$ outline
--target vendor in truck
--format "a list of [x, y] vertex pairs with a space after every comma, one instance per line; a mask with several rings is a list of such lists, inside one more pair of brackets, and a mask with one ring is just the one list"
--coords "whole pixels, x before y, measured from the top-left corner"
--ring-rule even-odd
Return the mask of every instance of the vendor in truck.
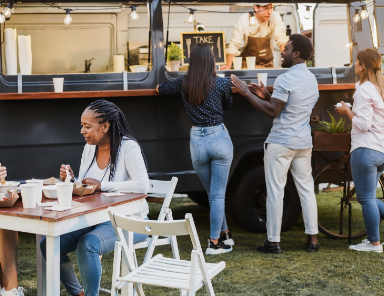
[[[288, 40], [288, 36], [286, 36], [286, 29], [279, 13], [273, 11], [273, 3], [255, 3], [253, 7], [255, 13], [246, 13], [241, 16], [235, 25], [233, 34], [229, 45], [227, 49], [227, 55], [226, 64], [221, 67], [222, 70], [231, 69], [233, 58], [237, 56], [243, 57], [243, 67], [246, 67], [245, 57], [250, 56], [256, 56], [256, 66], [272, 67], [274, 66], [273, 59], [274, 40], [282, 53], [285, 44]], [[244, 45], [241, 53], [239, 50], [243, 42], [244, 40]]]

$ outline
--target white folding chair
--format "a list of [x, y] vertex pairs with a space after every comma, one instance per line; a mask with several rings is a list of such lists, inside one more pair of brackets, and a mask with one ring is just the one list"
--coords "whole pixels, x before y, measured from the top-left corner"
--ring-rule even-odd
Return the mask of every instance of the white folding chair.
[[[186, 215], [185, 220], [161, 221], [137, 220], [115, 213], [114, 209], [110, 207], [108, 212], [117, 237], [115, 245], [111, 295], [117, 296], [119, 290], [129, 283], [133, 283], [135, 289], [139, 296], [144, 296], [142, 285], [144, 284], [160, 286], [178, 289], [187, 291], [187, 296], [193, 296], [203, 285], [210, 296], [214, 295], [214, 291], [210, 280], [225, 268], [225, 262], [213, 263], [206, 263], [204, 257], [191, 213]], [[191, 261], [183, 260], [172, 258], [166, 258], [159, 254], [152, 258], [148, 258], [139, 268], [134, 262], [134, 259], [124, 238], [123, 230], [133, 233], [152, 234], [152, 236], [176, 236], [189, 235], [191, 239], [193, 247], [191, 254]], [[121, 262], [122, 257], [128, 268], [128, 273], [120, 276]], [[147, 253], [151, 251], [148, 249]]]
[[[169, 181], [149, 180], [150, 186], [148, 194], [155, 194], [159, 195], [164, 196], [164, 198], [152, 197], [152, 201], [157, 200], [154, 202], [163, 202], [161, 210], [158, 217], [158, 221], [164, 221], [166, 218], [169, 222], [173, 220], [172, 213], [171, 209], [169, 207], [178, 181], [178, 177], [171, 177], [173, 178]], [[134, 250], [144, 248], [148, 248], [144, 261], [145, 262], [152, 257], [155, 247], [157, 246], [170, 244], [172, 249], [173, 254], [173, 258], [180, 259], [177, 241], [175, 236], [171, 236], [163, 238], [159, 238], [159, 236], [153, 236], [149, 237], [143, 242], [133, 244], [133, 233], [130, 234], [132, 235], [128, 235], [128, 245], [133, 254], [135, 263], [137, 266], [137, 261], [136, 254]], [[133, 295], [133, 286], [129, 285], [128, 291], [128, 295]], [[99, 290], [107, 293], [111, 293], [111, 291], [105, 288], [101, 288]]]

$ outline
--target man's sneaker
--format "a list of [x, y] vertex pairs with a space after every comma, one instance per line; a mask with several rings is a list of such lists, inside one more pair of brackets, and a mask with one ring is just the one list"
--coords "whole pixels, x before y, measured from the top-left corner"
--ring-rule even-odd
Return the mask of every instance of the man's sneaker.
[[349, 246], [349, 249], [359, 251], [365, 251], [369, 252], [369, 251], [373, 252], [382, 253], [383, 251], [383, 247], [381, 244], [377, 246], [372, 245], [367, 239], [364, 239], [361, 244], [353, 245]]
[[206, 250], [205, 254], [208, 255], [213, 255], [225, 253], [232, 251], [232, 247], [223, 243], [223, 242], [219, 240], [217, 244], [215, 244], [210, 240], [208, 240], [208, 247]]
[[219, 239], [219, 241], [220, 241], [227, 245], [232, 246], [235, 244], [233, 239], [232, 238], [230, 230], [229, 232], [223, 233], [221, 233], [221, 235]]
[[0, 295], [3, 296], [24, 296], [24, 292], [26, 292], [26, 290], [22, 287], [18, 287], [17, 289], [15, 288], [9, 291], [6, 291], [3, 287], [0, 291]]
[[315, 244], [312, 242], [307, 242], [306, 248], [307, 252], [318, 252], [318, 251], [320, 247], [321, 246], [317, 243]]
[[280, 247], [279, 243], [273, 244], [274, 245], [269, 245], [268, 240], [265, 240], [263, 244], [258, 247], [257, 248], [258, 251], [263, 252], [270, 253], [274, 253], [278, 254], [283, 252], [282, 251]]

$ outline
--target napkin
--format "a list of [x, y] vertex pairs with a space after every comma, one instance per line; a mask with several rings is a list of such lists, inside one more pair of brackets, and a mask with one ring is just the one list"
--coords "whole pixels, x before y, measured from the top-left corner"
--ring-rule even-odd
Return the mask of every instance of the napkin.
[[48, 207], [43, 209], [54, 211], [63, 211], [74, 208], [70, 206], [68, 207], [63, 207], [56, 206], [52, 207]]
[[125, 195], [125, 194], [118, 192], [112, 192], [108, 193], [101, 193], [105, 196], [108, 197], [121, 196]]
[[38, 202], [37, 205], [40, 206], [58, 206], [58, 202], [43, 202], [45, 203]]

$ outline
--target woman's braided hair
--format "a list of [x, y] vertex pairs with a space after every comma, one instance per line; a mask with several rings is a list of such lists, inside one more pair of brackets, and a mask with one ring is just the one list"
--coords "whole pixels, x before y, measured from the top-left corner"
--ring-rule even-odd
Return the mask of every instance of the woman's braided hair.
[[[139, 144], [144, 161], [147, 168], [147, 164], [145, 156], [143, 151], [140, 145], [134, 137], [130, 129], [125, 116], [123, 112], [113, 103], [106, 100], [101, 99], [93, 102], [84, 110], [93, 110], [97, 118], [101, 119], [100, 120], [100, 124], [107, 122], [109, 122], [110, 126], [109, 130], [110, 136], [110, 172], [109, 181], [112, 181], [115, 173], [116, 166], [116, 162], [118, 155], [120, 151], [121, 141], [124, 139], [132, 140]], [[97, 145], [93, 159], [84, 176], [84, 177], [95, 162], [98, 151], [98, 147]]]

